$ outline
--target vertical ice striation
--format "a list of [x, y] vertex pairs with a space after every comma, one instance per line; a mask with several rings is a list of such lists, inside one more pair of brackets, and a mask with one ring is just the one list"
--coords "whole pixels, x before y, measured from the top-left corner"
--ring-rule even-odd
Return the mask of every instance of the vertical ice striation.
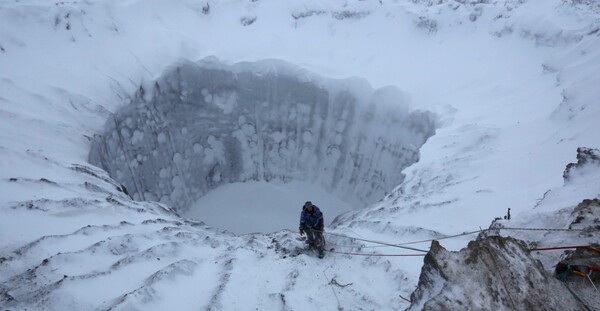
[[403, 180], [402, 169], [418, 160], [419, 147], [435, 132], [434, 116], [428, 112], [409, 111], [406, 97], [397, 88], [389, 87], [373, 90], [366, 81], [354, 78], [343, 80], [326, 79], [300, 70], [280, 61], [273, 60], [227, 66], [210, 60], [197, 63], [183, 62], [169, 68], [150, 90], [140, 89], [129, 105], [124, 106], [107, 121], [104, 134], [93, 139], [89, 161], [107, 170], [112, 177], [124, 184], [135, 199], [160, 201], [183, 209], [212, 189], [224, 184], [251, 180], [280, 181], [298, 180], [316, 183], [345, 199], [370, 203], [382, 198], [384, 194]]

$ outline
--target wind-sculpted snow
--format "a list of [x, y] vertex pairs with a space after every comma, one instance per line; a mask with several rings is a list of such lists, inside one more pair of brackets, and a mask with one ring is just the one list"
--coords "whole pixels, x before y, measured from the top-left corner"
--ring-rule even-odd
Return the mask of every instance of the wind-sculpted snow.
[[342, 197], [368, 203], [375, 201], [403, 180], [402, 169], [417, 161], [419, 148], [435, 131], [433, 115], [425, 112], [408, 112], [406, 97], [397, 88], [389, 87], [373, 90], [365, 81], [357, 79], [331, 80], [315, 76], [279, 62], [242, 63], [230, 67], [206, 60], [201, 63], [181, 63], [167, 70], [150, 91], [142, 88], [129, 104], [107, 120], [105, 133], [94, 140], [90, 154], [90, 162], [106, 169], [113, 178], [123, 183], [136, 199], [154, 200], [184, 208], [212, 189], [224, 184], [251, 180], [282, 181], [299, 180], [317, 183]]
[[[355, 258], [343, 256], [320, 259], [299, 249], [303, 242], [297, 240], [297, 234], [286, 230], [271, 234], [257, 234], [238, 237], [206, 227], [201, 223], [183, 220], [157, 203], [143, 203], [138, 210], [130, 207], [140, 204], [123, 197], [119, 207], [97, 200], [75, 205], [66, 200], [58, 202], [42, 201], [34, 203], [40, 208], [15, 208], [15, 212], [34, 219], [43, 212], [47, 226], [75, 227], [68, 233], [44, 236], [0, 256], [1, 281], [0, 286], [0, 305], [9, 310], [164, 310], [172, 308], [190, 310], [235, 310], [256, 309], [273, 310], [337, 309], [359, 310], [366, 304], [379, 309], [402, 303], [395, 291], [407, 292], [409, 281], [398, 264], [383, 258]], [[389, 291], [373, 290], [373, 280], [393, 285]], [[329, 243], [335, 245], [348, 243], [331, 236]], [[68, 219], [73, 213], [81, 216]], [[333, 295], [340, 297], [338, 302]]]

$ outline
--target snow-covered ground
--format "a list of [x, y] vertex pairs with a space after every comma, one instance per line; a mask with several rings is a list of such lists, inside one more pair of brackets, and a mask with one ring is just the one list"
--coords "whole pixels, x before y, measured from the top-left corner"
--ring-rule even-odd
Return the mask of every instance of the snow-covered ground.
[[[586, 187], [563, 186], [562, 173], [567, 163], [575, 161], [576, 147], [600, 148], [597, 122], [600, 118], [600, 7], [596, 1], [529, 0], [483, 1], [275, 1], [209, 1], [103, 0], [79, 2], [16, 1], [0, 0], [0, 306], [4, 309], [85, 309], [196, 310], [283, 309], [399, 310], [410, 305], [399, 296], [408, 297], [417, 284], [422, 257], [365, 257], [329, 253], [321, 262], [310, 253], [297, 255], [293, 250], [302, 244], [293, 232], [272, 230], [295, 227], [301, 202], [311, 199], [323, 208], [330, 221], [341, 205], [307, 186], [290, 187], [289, 217], [271, 212], [266, 216], [274, 225], [262, 233], [237, 236], [219, 229], [221, 217], [240, 212], [215, 205], [246, 207], [249, 191], [254, 199], [266, 184], [247, 184], [223, 196], [241, 196], [229, 204], [209, 194], [197, 203], [211, 205], [215, 224], [185, 220], [163, 204], [133, 201], [117, 190], [120, 184], [87, 163], [92, 135], [101, 133], [106, 119], [142, 88], [149, 89], [167, 67], [181, 60], [197, 61], [214, 55], [227, 64], [276, 58], [326, 77], [343, 79], [354, 76], [366, 79], [376, 88], [394, 84], [410, 96], [409, 110], [428, 110], [439, 114], [439, 129], [420, 150], [420, 161], [403, 171], [407, 178], [376, 205], [339, 208], [356, 209], [339, 217], [325, 232], [395, 243], [430, 239], [485, 227], [511, 207], [515, 226], [567, 226], [565, 210], [600, 194], [594, 175], [584, 180]], [[404, 254], [419, 252], [378, 246], [330, 234], [327, 242], [338, 251]], [[473, 236], [441, 241], [444, 248], [459, 249]], [[552, 236], [546, 241], [578, 241], [575, 236]], [[538, 236], [513, 232], [515, 238], [534, 239]], [[428, 243], [414, 244], [414, 248], [427, 249]], [[202, 215], [190, 211], [190, 216], [202, 221]], [[549, 189], [549, 195], [535, 206]]]

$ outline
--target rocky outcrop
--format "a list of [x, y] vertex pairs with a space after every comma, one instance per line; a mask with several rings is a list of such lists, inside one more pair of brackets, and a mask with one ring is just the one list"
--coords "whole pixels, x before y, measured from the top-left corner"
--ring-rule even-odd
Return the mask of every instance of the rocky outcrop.
[[600, 150], [589, 148], [581, 147], [577, 149], [577, 163], [570, 163], [567, 165], [563, 175], [565, 182], [567, 182], [573, 179], [573, 176], [577, 170], [581, 170], [587, 166], [592, 166], [596, 168], [600, 168]]
[[508, 237], [489, 237], [482, 240], [470, 242], [468, 246], [458, 252], [446, 251], [437, 241], [433, 241], [430, 252], [426, 256], [417, 288], [411, 296], [412, 303], [409, 310], [434, 310], [438, 311], [451, 310], [577, 310], [579, 306], [564, 286], [543, 268], [539, 261], [532, 258], [524, 242]]
[[[589, 276], [589, 280], [596, 283], [600, 282], [600, 271], [596, 270], [600, 268], [600, 259], [598, 251], [600, 249], [600, 245], [595, 244], [585, 248], [579, 248], [569, 252], [556, 266], [555, 269], [556, 274], [562, 276], [567, 280], [572, 279], [575, 281], [581, 281], [582, 273]], [[575, 273], [567, 273], [571, 271], [579, 272], [579, 274]], [[596, 298], [600, 300], [600, 297]], [[585, 276], [583, 276], [585, 281]]]
[[600, 284], [600, 245], [593, 243], [593, 244], [575, 249], [565, 251], [561, 257], [561, 260], [555, 265], [555, 273], [560, 280], [564, 281], [567, 286], [572, 290], [587, 308], [586, 310], [596, 310], [600, 305], [600, 296], [598, 293], [598, 287]]
[[418, 160], [419, 147], [435, 132], [434, 115], [424, 112], [409, 112], [406, 98], [397, 88], [389, 87], [373, 90], [363, 79], [329, 80], [294, 68], [288, 64], [273, 61], [226, 66], [214, 61], [205, 61], [200, 63], [182, 63], [168, 69], [151, 90], [141, 89], [131, 103], [114, 114], [107, 122], [104, 134], [94, 138], [90, 153], [90, 162], [103, 168], [126, 187], [135, 199], [158, 201], [183, 209], [213, 188], [224, 184], [252, 180], [298, 180], [318, 183], [326, 189], [347, 199], [367, 203], [374, 202], [403, 180], [402, 170]]
[[585, 230], [584, 232], [600, 231], [600, 199], [586, 199], [577, 205], [571, 214], [573, 220], [569, 226], [569, 230], [570, 229], [576, 228]]

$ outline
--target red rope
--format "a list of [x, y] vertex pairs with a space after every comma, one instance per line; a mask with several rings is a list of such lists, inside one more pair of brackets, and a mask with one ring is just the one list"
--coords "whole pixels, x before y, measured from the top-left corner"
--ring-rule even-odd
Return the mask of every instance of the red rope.
[[592, 271], [600, 271], [600, 267], [596, 267], [583, 265], [569, 265], [572, 267], [578, 267]]
[[588, 271], [589, 270], [596, 271], [600, 271], [600, 267], [595, 267], [587, 266]]
[[563, 247], [558, 247], [542, 248], [538, 248], [530, 249], [530, 251], [539, 251], [552, 250], [571, 249], [575, 248], [578, 249], [586, 249], [600, 253], [600, 249], [594, 248], [590, 246], [567, 246]]

